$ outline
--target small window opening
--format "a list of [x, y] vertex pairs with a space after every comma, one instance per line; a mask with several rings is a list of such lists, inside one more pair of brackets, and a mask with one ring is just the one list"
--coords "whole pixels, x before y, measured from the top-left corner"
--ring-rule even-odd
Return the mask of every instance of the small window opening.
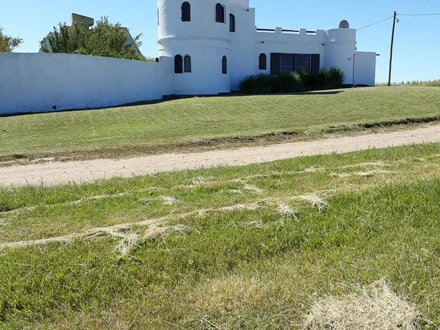
[[181, 18], [182, 22], [190, 22], [191, 20], [191, 6], [189, 2], [183, 2], [181, 9], [182, 13], [182, 14]]
[[181, 73], [183, 73], [183, 59], [181, 55], [176, 55], [174, 59], [175, 72], [176, 74]]
[[230, 14], [229, 27], [230, 32], [235, 32], [235, 16], [232, 14]]
[[216, 8], [216, 22], [221, 23], [225, 23], [225, 7], [219, 3], [217, 3]]
[[184, 72], [191, 72], [191, 57], [188, 55], [187, 54], [184, 58]]
[[266, 54], [263, 53], [259, 55], [259, 70], [267, 70], [267, 58]]
[[224, 56], [222, 58], [222, 74], [227, 74], [227, 58], [228, 57]]

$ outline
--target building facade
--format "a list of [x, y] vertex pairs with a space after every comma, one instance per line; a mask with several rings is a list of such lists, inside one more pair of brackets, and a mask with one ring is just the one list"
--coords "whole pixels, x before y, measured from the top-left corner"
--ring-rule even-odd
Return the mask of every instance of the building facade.
[[[346, 84], [375, 85], [376, 54], [372, 52], [358, 52], [356, 46], [356, 30], [349, 28], [348, 22], [342, 21], [338, 28], [326, 30], [288, 30], [278, 27], [271, 29], [257, 29], [255, 25], [255, 9], [249, 7], [249, 0], [157, 0], [159, 57], [156, 62], [148, 62], [69, 54], [0, 53], [0, 115], [57, 111], [75, 109], [102, 108], [136, 102], [160, 99], [167, 95], [196, 95], [226, 93], [239, 89], [240, 82], [247, 76], [262, 73], [276, 73], [306, 70], [317, 73], [324, 68], [339, 67], [344, 71]], [[83, 16], [74, 18], [87, 25], [93, 24], [93, 20]]]
[[255, 9], [249, 7], [249, 0], [190, 0], [186, 1], [166, 0], [157, 0], [158, 10], [159, 57], [169, 68], [172, 73], [172, 94], [216, 94], [238, 90], [240, 81], [247, 76], [262, 73], [275, 73], [306, 70], [318, 73], [322, 68], [339, 67], [344, 71], [346, 84], [375, 85], [376, 52], [357, 52], [356, 30], [349, 28], [348, 22], [342, 21], [338, 28], [325, 30], [286, 30], [280, 27], [272, 29], [258, 29], [255, 25]]

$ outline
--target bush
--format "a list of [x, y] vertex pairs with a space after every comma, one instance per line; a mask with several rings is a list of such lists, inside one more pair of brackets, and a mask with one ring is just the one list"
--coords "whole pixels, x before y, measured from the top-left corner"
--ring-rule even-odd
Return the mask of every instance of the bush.
[[341, 88], [344, 80], [344, 74], [340, 68], [323, 68], [319, 74], [312, 74], [307, 71], [284, 73], [276, 75], [266, 74], [252, 75], [247, 77], [240, 82], [240, 91], [244, 94], [259, 94], [282, 93], [287, 93], [326, 89], [332, 89]]
[[268, 74], [251, 75], [247, 77], [240, 82], [240, 91], [245, 94], [258, 94], [281, 93], [285, 93], [296, 92], [301, 85], [301, 81], [300, 77], [298, 73], [293, 72], [289, 74], [272, 75]]
[[329, 71], [329, 75], [327, 83], [328, 83], [327, 88], [332, 89], [337, 89], [342, 87], [345, 77], [344, 72], [339, 68], [335, 68], [333, 67], [328, 70]]

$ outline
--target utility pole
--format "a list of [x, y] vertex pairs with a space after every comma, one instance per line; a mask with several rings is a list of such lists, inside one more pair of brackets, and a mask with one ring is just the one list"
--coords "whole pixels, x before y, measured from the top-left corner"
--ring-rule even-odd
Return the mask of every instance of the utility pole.
[[394, 11], [393, 25], [392, 32], [391, 41], [390, 56], [389, 71], [388, 86], [391, 86], [391, 79], [392, 69], [393, 53], [394, 39], [395, 31], [395, 27], [397, 19], [397, 13], [398, 12]]

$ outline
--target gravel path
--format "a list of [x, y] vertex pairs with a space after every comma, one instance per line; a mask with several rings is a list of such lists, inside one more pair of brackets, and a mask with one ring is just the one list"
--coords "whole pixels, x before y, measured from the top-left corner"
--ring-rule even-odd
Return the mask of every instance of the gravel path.
[[383, 148], [394, 146], [432, 142], [440, 142], [440, 125], [412, 130], [378, 134], [373, 134], [350, 137], [324, 139], [306, 142], [285, 143], [262, 147], [247, 147], [238, 149], [224, 150], [185, 154], [166, 154], [119, 160], [105, 159], [86, 161], [56, 162], [24, 166], [14, 166], [0, 168], [0, 186], [37, 185], [42, 183], [46, 185], [52, 185], [73, 182], [79, 183], [93, 181], [97, 179], [108, 179], [112, 177], [128, 177], [170, 171], [227, 165], [229, 166], [244, 165], [318, 154], [343, 153], [375, 148]]

